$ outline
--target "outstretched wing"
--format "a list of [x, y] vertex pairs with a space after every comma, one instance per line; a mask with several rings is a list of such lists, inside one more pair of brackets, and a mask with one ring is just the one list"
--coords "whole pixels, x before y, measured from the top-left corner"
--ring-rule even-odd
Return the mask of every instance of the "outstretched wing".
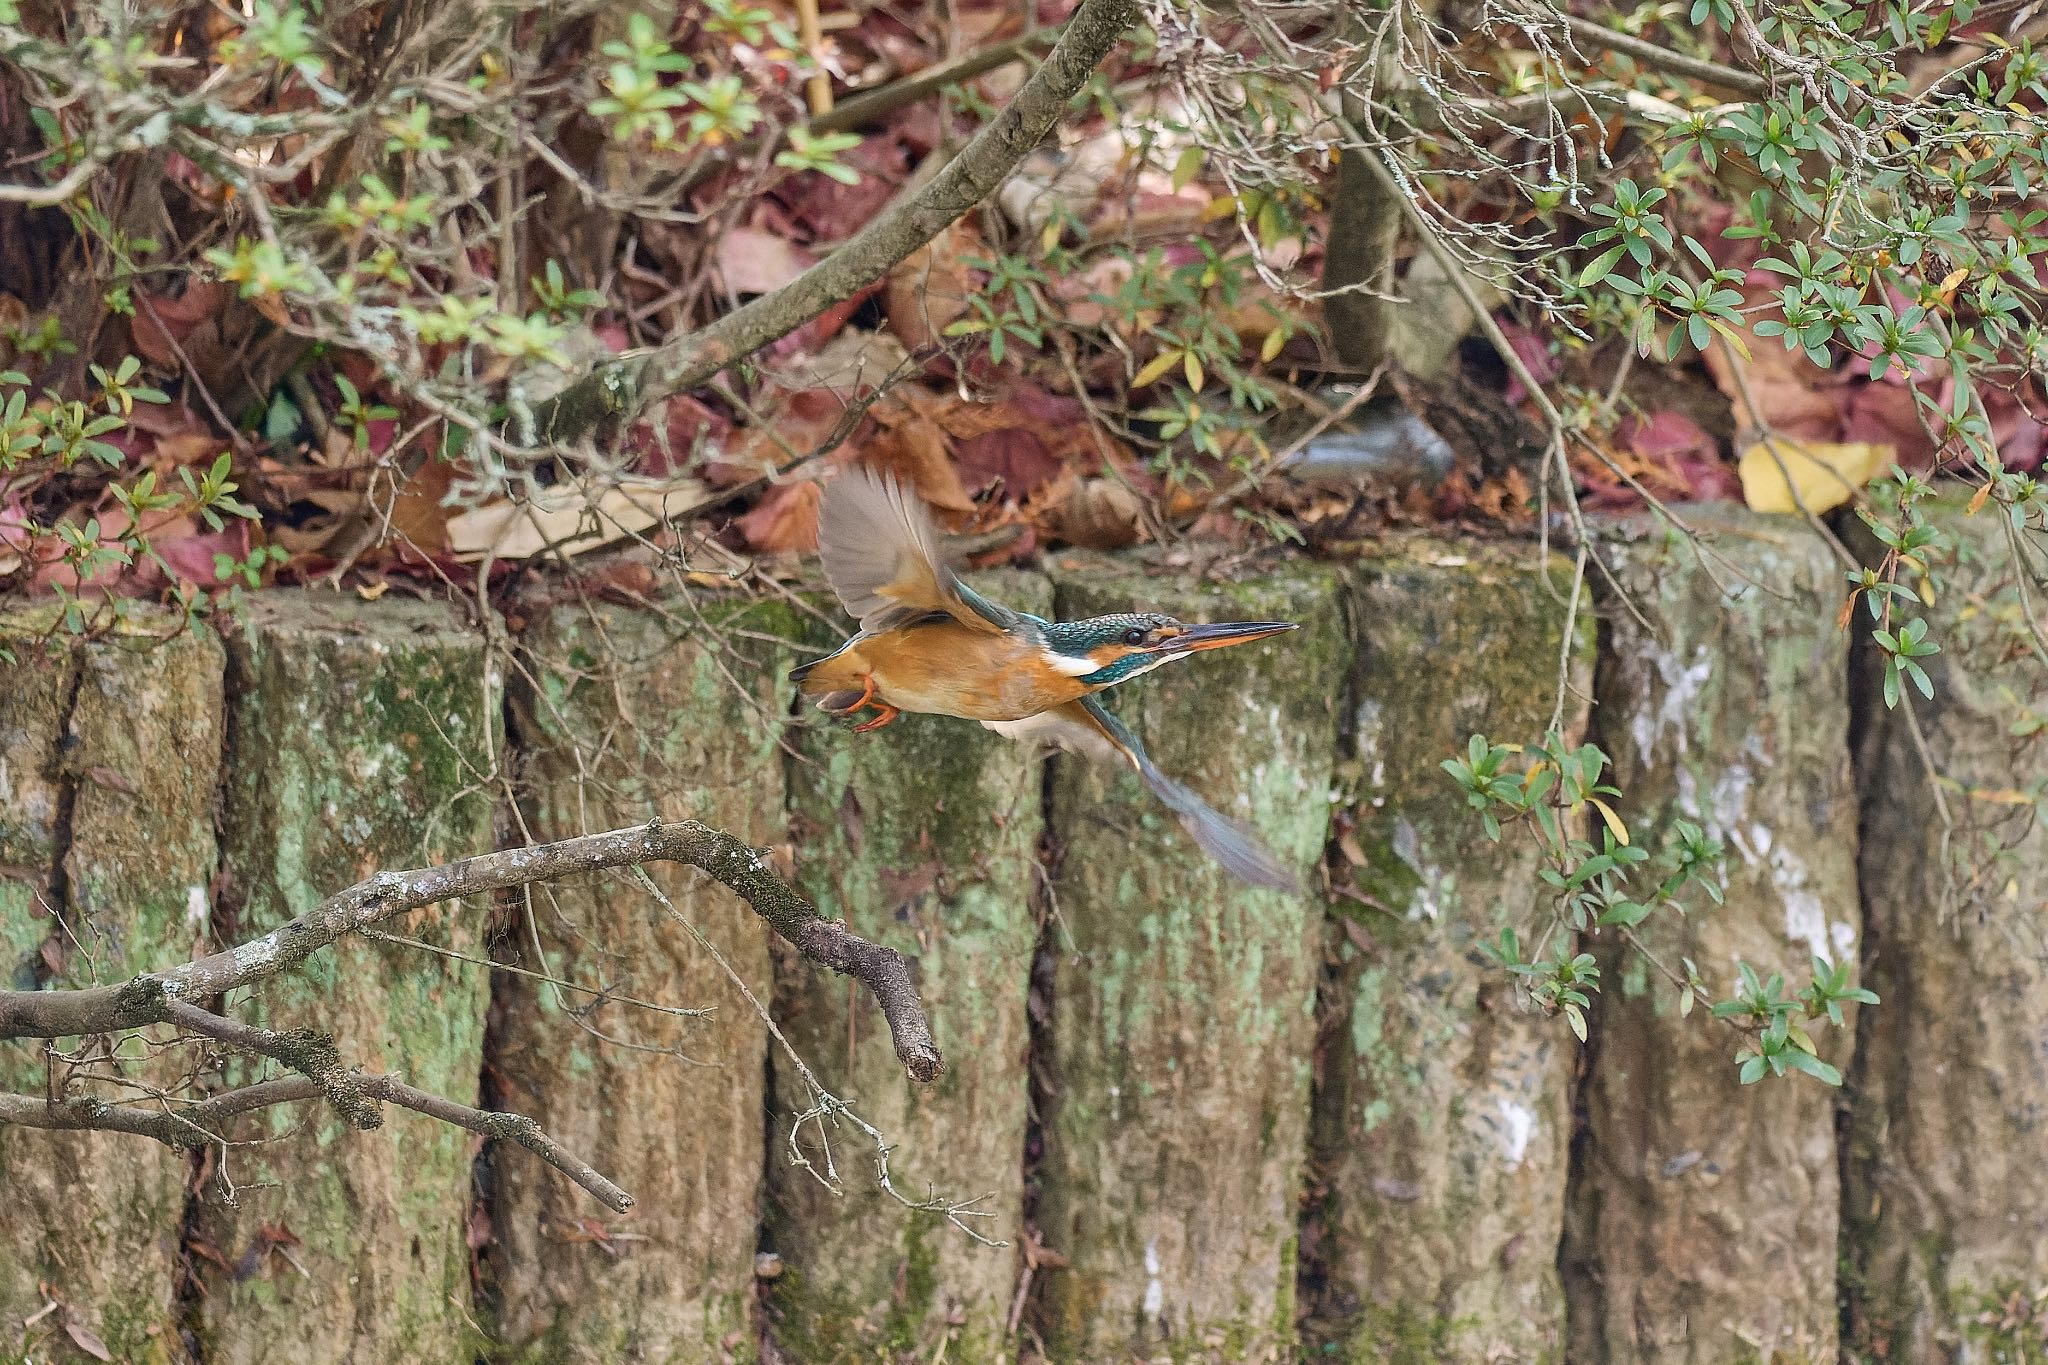
[[877, 476], [863, 467], [847, 468], [824, 487], [818, 531], [825, 574], [846, 611], [859, 620], [862, 630], [873, 634], [938, 611], [974, 630], [996, 632], [1012, 624], [1015, 615], [967, 589], [941, 557], [932, 523], [917, 496], [892, 477]]
[[1293, 874], [1249, 832], [1211, 807], [1192, 791], [1162, 773], [1149, 759], [1138, 740], [1095, 696], [1088, 696], [1018, 722], [984, 721], [985, 727], [1012, 738], [1049, 745], [1100, 760], [1119, 759], [1131, 766], [1154, 794], [1174, 813], [1192, 838], [1223, 868], [1251, 885], [1292, 892], [1302, 889]]

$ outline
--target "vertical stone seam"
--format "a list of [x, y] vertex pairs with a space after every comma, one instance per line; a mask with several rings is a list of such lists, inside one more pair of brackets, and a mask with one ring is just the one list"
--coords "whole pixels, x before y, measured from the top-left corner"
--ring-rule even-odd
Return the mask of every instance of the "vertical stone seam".
[[[1319, 958], [1315, 985], [1313, 1050], [1300, 1189], [1296, 1201], [1295, 1323], [1290, 1324], [1298, 1348], [1306, 1345], [1303, 1328], [1315, 1324], [1333, 1325], [1335, 1317], [1326, 1212], [1329, 1195], [1323, 1158], [1330, 1138], [1331, 1105], [1335, 1105], [1336, 1136], [1340, 1136], [1349, 1078], [1332, 1075], [1332, 1059], [1349, 1029], [1349, 994], [1343, 987], [1342, 974], [1332, 955], [1332, 934], [1336, 927], [1328, 895], [1312, 880], [1310, 894], [1318, 898]], [[1360, 599], [1364, 586], [1356, 563], [1339, 567], [1337, 579], [1346, 660], [1332, 718], [1332, 766], [1339, 768], [1357, 756], [1357, 718], [1363, 657], [1370, 646]], [[1336, 811], [1333, 807], [1326, 825], [1322, 866], [1328, 866], [1328, 841], [1333, 837]]]
[[[1583, 1365], [1598, 1365], [1606, 1359], [1607, 1295], [1590, 1221], [1599, 1215], [1590, 1173], [1595, 1144], [1585, 1096], [1599, 1062], [1607, 1023], [1608, 990], [1621, 988], [1618, 978], [1603, 981], [1587, 1012], [1588, 1040], [1579, 1046], [1567, 1089], [1570, 1129], [1567, 1138], [1565, 1184], [1556, 1263], [1564, 1305], [1562, 1354], [1580, 1364], [1571, 1351], [1583, 1332], [1592, 1352]], [[1589, 579], [1584, 592], [1595, 643], [1584, 742], [1595, 745], [1610, 758], [1617, 752], [1602, 699], [1612, 694], [1612, 671], [1621, 664], [1615, 651], [1616, 633], [1604, 624], [1616, 603]], [[1572, 952], [1590, 951], [1589, 937], [1574, 933]]]
[[[1881, 785], [1872, 780], [1891, 734], [1892, 718], [1882, 703], [1868, 617], [1859, 609], [1851, 621], [1844, 682], [1848, 705], [1847, 739], [1857, 811], [1855, 864], [1859, 916], [1856, 985], [1867, 986], [1882, 951], [1871, 910], [1869, 891], [1862, 881], [1862, 850]], [[1858, 1233], [1869, 1220], [1850, 1203], [1864, 1183], [1851, 1178], [1857, 1159], [1855, 1114], [1858, 1096], [1871, 1081], [1871, 1072], [1885, 1062], [1874, 1040], [1879, 1010], [1896, 1007], [1896, 1002], [1882, 1001], [1875, 1007], [1861, 1007], [1856, 1011], [1854, 1051], [1837, 1102], [1835, 1131], [1838, 1181], [1837, 1270], [1838, 1340], [1846, 1357], [1856, 1339], [1857, 1322], [1866, 1300], [1864, 1247]], [[1862, 550], [1866, 543], [1852, 536], [1851, 543]]]
[[1035, 1233], [1046, 1141], [1058, 1095], [1054, 1004], [1058, 982], [1058, 902], [1053, 891], [1061, 849], [1054, 820], [1054, 795], [1059, 757], [1052, 754], [1039, 759], [1041, 826], [1036, 852], [1036, 879], [1030, 898], [1038, 930], [1028, 971], [1025, 1018], [1027, 1045], [1025, 1051], [1026, 1120], [1019, 1160], [1021, 1186], [1019, 1238], [1015, 1264], [1019, 1290], [1027, 1295], [1025, 1303], [1012, 1303], [1012, 1316], [1020, 1331], [1041, 1312], [1044, 1290], [1043, 1278], [1035, 1273], [1028, 1285], [1023, 1279], [1028, 1262], [1024, 1239]]
[[[782, 1256], [790, 1248], [774, 1245], [771, 1217], [774, 1194], [774, 1163], [784, 1159], [779, 1145], [777, 1113], [777, 1061], [779, 1050], [772, 1037], [763, 1052], [762, 1132], [763, 1161], [757, 1199], [756, 1250], [771, 1250]], [[801, 725], [801, 698], [792, 687], [786, 706], [785, 722], [775, 750], [782, 770], [783, 805], [782, 830], [790, 843], [792, 861], [798, 858], [796, 816], [797, 770], [806, 760], [794, 738]], [[775, 1361], [787, 1358], [774, 1333], [773, 1282], [756, 1279], [748, 1310], [754, 1345], [761, 1361]], [[771, 1012], [780, 997], [780, 981], [783, 969], [783, 945], [779, 938], [770, 944], [768, 1000]]]
[[[526, 738], [515, 701], [515, 684], [521, 673], [510, 664], [517, 645], [509, 635], [488, 622], [482, 632], [485, 688], [494, 669], [502, 679], [498, 701], [500, 737], [497, 749], [499, 767], [491, 817], [493, 851], [501, 851], [521, 845], [515, 807]], [[489, 1336], [503, 1308], [495, 1274], [495, 1175], [502, 1144], [486, 1139], [471, 1164], [470, 1227], [481, 1221], [492, 1233], [481, 1245], [469, 1248], [472, 1321], [494, 1350], [499, 1344]], [[506, 1108], [497, 1063], [503, 1044], [501, 1024], [512, 977], [494, 969], [489, 975], [477, 1094], [477, 1105], [488, 1112]], [[500, 892], [485, 923], [478, 954], [496, 963], [515, 920], [519, 891]]]
[[[248, 636], [224, 631], [218, 633], [223, 649], [219, 759], [209, 808], [216, 844], [208, 898], [209, 949], [235, 942], [240, 917], [230, 864], [231, 832], [228, 823], [230, 788], [242, 742], [238, 720], [238, 703], [257, 689]], [[199, 1279], [196, 1249], [200, 1237], [205, 1167], [210, 1150], [204, 1147], [189, 1152], [187, 1186], [180, 1221], [172, 1312], [190, 1365], [205, 1365], [208, 1343], [204, 1322], [205, 1292]], [[205, 1008], [217, 1010], [222, 1002], [216, 997], [202, 1002]]]
[[[73, 922], [69, 862], [75, 838], [75, 810], [80, 781], [75, 754], [81, 743], [74, 731], [77, 707], [83, 689], [87, 644], [76, 640], [67, 651], [62, 702], [53, 738], [48, 774], [56, 785], [56, 804], [53, 817], [51, 862], [42, 897], [53, 921], [47, 937], [57, 939], [59, 953], [78, 938], [78, 927]], [[38, 953], [34, 974], [38, 987], [47, 986], [55, 976], [46, 955]]]

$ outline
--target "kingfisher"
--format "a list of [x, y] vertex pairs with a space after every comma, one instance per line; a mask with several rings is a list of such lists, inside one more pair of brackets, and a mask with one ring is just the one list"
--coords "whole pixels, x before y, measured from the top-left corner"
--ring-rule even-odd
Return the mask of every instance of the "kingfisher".
[[818, 537], [825, 574], [841, 604], [859, 623], [858, 633], [832, 655], [797, 666], [790, 677], [820, 710], [845, 718], [872, 707], [875, 716], [852, 728], [863, 733], [893, 722], [904, 711], [969, 719], [1012, 739], [1128, 764], [1220, 866], [1251, 885], [1291, 891], [1300, 887], [1286, 867], [1248, 832], [1156, 768], [1132, 732], [1098, 698], [1107, 689], [1176, 659], [1293, 630], [1296, 623], [1276, 621], [1187, 624], [1157, 613], [1122, 613], [1068, 622], [1051, 621], [991, 602], [966, 585], [939, 551], [937, 535], [920, 499], [896, 480], [853, 466], [833, 478], [822, 494]]

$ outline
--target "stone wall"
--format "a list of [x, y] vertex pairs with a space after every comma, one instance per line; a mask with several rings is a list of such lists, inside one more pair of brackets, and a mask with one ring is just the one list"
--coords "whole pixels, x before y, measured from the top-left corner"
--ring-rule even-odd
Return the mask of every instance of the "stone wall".
[[[781, 948], [736, 899], [686, 869], [656, 874], [667, 908], [623, 875], [413, 915], [228, 1008], [274, 1026], [331, 1028], [345, 1056], [464, 1101], [526, 1112], [639, 1198], [616, 1217], [528, 1156], [401, 1113], [362, 1133], [315, 1104], [244, 1117], [203, 1160], [134, 1139], [0, 1129], [0, 1358], [133, 1360], [838, 1362], [1789, 1361], [2039, 1358], [2048, 1219], [2032, 1194], [2048, 1150], [2048, 838], [2034, 828], [2048, 673], [2025, 655], [2024, 612], [1967, 567], [1929, 613], [1944, 643], [1921, 738], [1952, 784], [1929, 786], [1914, 736], [1876, 700], [1875, 660], [1837, 626], [1841, 569], [1798, 522], [1712, 511], [1710, 555], [1638, 525], [1567, 631], [1568, 574], [1522, 547], [1396, 539], [1336, 564], [1270, 566], [1220, 583], [1080, 555], [981, 585], [1015, 605], [1073, 616], [1139, 604], [1196, 619], [1286, 616], [1303, 631], [1156, 672], [1115, 697], [1162, 767], [1251, 827], [1319, 889], [1292, 897], [1229, 883], [1128, 774], [1057, 759], [1049, 769], [970, 724], [916, 716], [858, 737], [790, 709], [787, 667], [838, 638], [828, 599], [553, 608], [521, 622], [508, 655], [444, 606], [275, 592], [223, 635], [139, 626], [92, 645], [0, 666], [0, 963], [16, 988], [108, 981], [258, 932], [373, 870], [664, 816], [699, 816], [768, 849], [823, 910], [911, 958], [949, 1066], [934, 1086], [906, 1082], [865, 995]], [[1477, 730], [1500, 742], [1540, 739], [1560, 677], [1571, 699], [1558, 721], [1615, 757], [1621, 816], [1643, 841], [1685, 818], [1727, 845], [1725, 906], [1651, 928], [1644, 945], [1724, 984], [1737, 960], [1799, 974], [1810, 956], [1852, 956], [1883, 1002], [1821, 1040], [1850, 1083], [1735, 1084], [1736, 1038], [1608, 943], [1590, 1045], [1521, 1006], [1479, 944], [1549, 913], [1527, 844], [1489, 841], [1437, 765]], [[888, 1135], [897, 1192], [959, 1200], [988, 1245], [874, 1188], [875, 1149], [852, 1126], [799, 1122], [810, 1092], [752, 1002], [770, 1003], [787, 1046]], [[64, 1054], [0, 1043], [0, 1085], [27, 1094], [110, 1040], [71, 1040]], [[153, 1035], [125, 1040], [98, 1069], [169, 1084], [178, 1064]], [[32, 609], [3, 618], [11, 638], [49, 627]], [[1959, 845], [1990, 873], [1951, 876]], [[1950, 516], [1973, 544], [1999, 532]]]

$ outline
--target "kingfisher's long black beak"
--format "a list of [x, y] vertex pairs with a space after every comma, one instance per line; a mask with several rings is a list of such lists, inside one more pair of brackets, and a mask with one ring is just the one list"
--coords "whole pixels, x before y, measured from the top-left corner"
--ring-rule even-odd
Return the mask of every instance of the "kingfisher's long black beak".
[[1163, 641], [1157, 648], [1160, 653], [1171, 655], [1218, 648], [1247, 642], [1297, 628], [1296, 624], [1287, 622], [1229, 622], [1187, 626], [1181, 634]]

